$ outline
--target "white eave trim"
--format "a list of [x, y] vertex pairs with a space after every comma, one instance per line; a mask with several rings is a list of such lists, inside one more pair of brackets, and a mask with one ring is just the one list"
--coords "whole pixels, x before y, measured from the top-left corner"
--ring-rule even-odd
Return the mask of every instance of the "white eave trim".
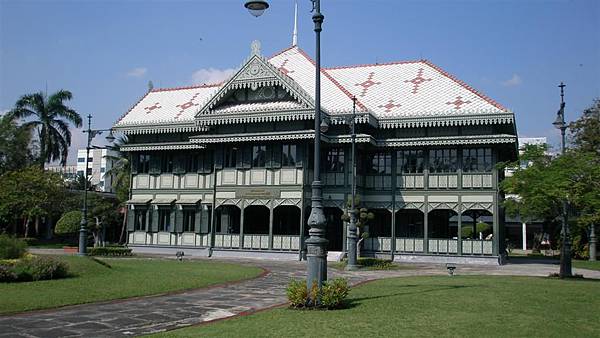
[[315, 135], [314, 130], [304, 130], [300, 131], [269, 132], [257, 133], [235, 134], [228, 134], [206, 135], [190, 137], [190, 142], [194, 143], [203, 144], [225, 143], [242, 142], [270, 141], [285, 140], [310, 139], [314, 139]]
[[151, 144], [145, 144], [125, 145], [121, 146], [120, 150], [124, 152], [149, 151], [160, 150], [175, 150], [198, 149], [202, 149], [205, 147], [199, 144], [181, 143], [155, 143]]

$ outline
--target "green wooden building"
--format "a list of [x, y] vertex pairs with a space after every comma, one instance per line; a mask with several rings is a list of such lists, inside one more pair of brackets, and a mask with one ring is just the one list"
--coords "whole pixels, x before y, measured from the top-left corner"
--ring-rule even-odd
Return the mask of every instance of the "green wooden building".
[[[183, 250], [186, 254], [255, 256], [302, 257], [311, 194], [314, 130], [314, 62], [295, 45], [268, 58], [261, 55], [258, 44], [254, 44], [250, 56], [233, 76], [221, 83], [178, 88], [152, 89], [115, 123], [114, 128], [128, 136], [130, 143], [123, 147], [132, 160], [131, 198], [128, 204], [128, 242], [135, 250], [165, 252]], [[322, 69], [322, 110], [330, 129], [322, 135], [322, 181], [330, 252], [344, 253], [346, 246], [346, 226], [340, 217], [345, 209], [352, 181], [351, 139], [348, 119], [356, 96], [357, 130], [356, 182], [361, 204], [375, 214], [362, 245], [364, 254], [390, 256], [398, 260], [498, 263], [503, 251], [503, 220], [498, 183], [504, 173], [495, 169], [496, 162], [516, 159], [517, 137], [513, 113], [427, 60], [419, 60], [327, 68]]]

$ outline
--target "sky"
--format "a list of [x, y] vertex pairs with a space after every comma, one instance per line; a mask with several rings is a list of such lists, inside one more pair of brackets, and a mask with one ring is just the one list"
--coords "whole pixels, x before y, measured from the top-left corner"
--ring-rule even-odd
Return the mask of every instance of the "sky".
[[[268, 56], [291, 45], [294, 14], [294, 0], [269, 0], [270, 8], [259, 18], [252, 17], [243, 6], [245, 0], [77, 0], [0, 0], [0, 113], [10, 110], [21, 95], [41, 91], [51, 93], [60, 89], [70, 90], [74, 97], [69, 104], [82, 115], [93, 114], [93, 128], [108, 128], [145, 94], [149, 80], [157, 87], [172, 87], [220, 81], [233, 73], [249, 55], [252, 40], [261, 40], [263, 54]], [[322, 65], [326, 67], [344, 65], [407, 60], [427, 59], [515, 112], [519, 137], [546, 137], [555, 145], [560, 135], [552, 126], [560, 101], [558, 83], [565, 82], [566, 119], [573, 120], [600, 95], [600, 0], [591, 0], [322, 0], [321, 10], [325, 17], [321, 42]], [[312, 56], [315, 46], [310, 0], [298, 0], [298, 45]], [[75, 128], [68, 163], [76, 162], [76, 148], [85, 146], [85, 135]]]

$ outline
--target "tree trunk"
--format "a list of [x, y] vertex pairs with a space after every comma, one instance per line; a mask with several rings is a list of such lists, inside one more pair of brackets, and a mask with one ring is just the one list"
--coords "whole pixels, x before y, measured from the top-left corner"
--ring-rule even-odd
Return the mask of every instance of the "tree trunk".
[[123, 214], [123, 218], [122, 227], [120, 235], [118, 242], [119, 244], [123, 244], [123, 239], [126, 227], [127, 218], [129, 210], [129, 208], [125, 208], [125, 212]]
[[30, 222], [29, 217], [27, 217], [25, 218], [24, 231], [24, 237], [25, 239], [28, 238], [29, 228], [29, 224]]
[[35, 237], [38, 238], [39, 236], [39, 232], [40, 218], [41, 217], [37, 216], [35, 218], [35, 227], [34, 225]]

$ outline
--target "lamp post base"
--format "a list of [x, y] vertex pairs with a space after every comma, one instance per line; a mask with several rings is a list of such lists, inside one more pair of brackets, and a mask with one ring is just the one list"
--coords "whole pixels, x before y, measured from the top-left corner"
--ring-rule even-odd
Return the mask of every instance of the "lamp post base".
[[87, 252], [86, 254], [87, 234], [87, 233], [86, 229], [82, 228], [79, 232], [79, 244], [78, 251], [77, 255], [82, 256], [86, 256]]
[[594, 225], [592, 225], [590, 233], [589, 250], [589, 260], [592, 261], [596, 261], [597, 259], [597, 238], [595, 232]]

